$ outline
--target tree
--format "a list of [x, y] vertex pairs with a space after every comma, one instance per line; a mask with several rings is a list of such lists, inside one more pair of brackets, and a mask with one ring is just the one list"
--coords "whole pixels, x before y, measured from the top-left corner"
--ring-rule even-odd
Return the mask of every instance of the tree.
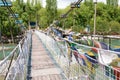
[[[119, 26], [118, 28], [119, 24], [117, 23], [120, 23], [120, 8], [118, 7], [114, 7], [111, 5], [112, 6], [108, 5], [107, 5], [103, 3], [98, 2], [97, 7], [97, 16], [96, 27], [97, 33], [102, 32], [106, 33], [110, 32], [110, 28], [111, 30], [111, 32], [119, 32]], [[73, 11], [68, 15], [64, 25], [66, 26], [64, 27], [71, 28], [72, 25], [73, 27], [73, 22], [75, 22], [74, 25], [75, 23], [74, 27], [74, 30], [78, 31], [82, 30], [88, 25], [90, 25], [90, 28], [93, 33], [94, 23], [93, 25], [94, 21], [94, 6], [92, 2], [91, 1], [93, 0], [86, 0], [86, 2], [82, 3], [81, 4], [80, 8], [78, 9], [73, 10]], [[69, 10], [69, 7], [67, 7], [67, 8], [62, 11], [65, 12]], [[113, 0], [114, 4], [116, 2]], [[63, 21], [64, 23], [64, 20]], [[113, 26], [115, 27], [112, 27]]]
[[[19, 15], [18, 19], [23, 20], [23, 24], [27, 26], [30, 21], [39, 22], [37, 23], [41, 26], [39, 27], [45, 28], [50, 25], [53, 21], [54, 20], [59, 18], [61, 14], [63, 14], [69, 10], [70, 8], [70, 6], [64, 9], [58, 9], [57, 11], [57, 0], [46, 0], [47, 3], [46, 8], [43, 8], [41, 5], [40, 0], [27, 0], [26, 4], [24, 1], [25, 0], [14, 0], [12, 4], [14, 5], [11, 7], [14, 12], [15, 13], [19, 14]], [[98, 1], [97, 8], [97, 19], [96, 28], [97, 32], [102, 32], [100, 31], [107, 33], [108, 31], [112, 33], [115, 32], [120, 32], [120, 27], [119, 29], [120, 23], [120, 7], [116, 7], [118, 5], [118, 0], [107, 0], [107, 5], [103, 3], [99, 3]], [[75, 31], [82, 31], [87, 25], [91, 25], [90, 26], [91, 31], [93, 31], [94, 21], [94, 16], [93, 18], [94, 12], [94, 7], [93, 0], [85, 0], [85, 2], [83, 3], [81, 3], [81, 5], [79, 9], [75, 9], [68, 14], [70, 15], [67, 15], [67, 18], [63, 19], [60, 20], [60, 27], [69, 28], [73, 27]], [[8, 18], [10, 13], [5, 7], [0, 7], [0, 19], [2, 19], [2, 21], [3, 25], [0, 24], [0, 28], [2, 29], [2, 33], [6, 36], [11, 37], [10, 30], [12, 30], [14, 36], [18, 35], [18, 32], [20, 32], [20, 27], [18, 27], [15, 23], [15, 19], [11, 18], [10, 19], [11, 23], [9, 24]], [[112, 6], [116, 6], [114, 7]], [[1, 20], [0, 22], [1, 24]]]
[[85, 0], [85, 2], [93, 2], [93, 0]]
[[117, 7], [115, 6], [118, 6], [118, 0], [106, 0], [107, 4], [108, 5]]
[[27, 0], [27, 4], [30, 4], [30, 0]]
[[51, 25], [49, 24], [53, 22], [53, 19], [54, 21], [57, 15], [57, 0], [46, 0], [46, 8], [48, 20], [47, 18], [48, 25]]
[[47, 18], [46, 13], [47, 13], [45, 8], [41, 8], [43, 9], [40, 9], [38, 13], [40, 17], [39, 19], [39, 23], [42, 23], [40, 24], [39, 24], [41, 29], [43, 29], [47, 27]]
[[120, 23], [119, 23], [115, 21], [111, 21], [109, 24], [109, 29], [112, 34], [118, 34], [119, 33], [120, 35]]

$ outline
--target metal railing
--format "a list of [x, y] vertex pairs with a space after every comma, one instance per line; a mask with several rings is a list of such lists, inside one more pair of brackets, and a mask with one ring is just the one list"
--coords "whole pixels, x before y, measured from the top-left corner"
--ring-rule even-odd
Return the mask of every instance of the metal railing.
[[27, 71], [28, 56], [29, 54], [31, 43], [31, 34], [33, 34], [29, 31], [27, 32], [26, 32], [25, 36], [14, 49], [5, 59], [0, 62], [0, 80], [24, 80], [26, 79]]
[[[105, 50], [98, 48], [86, 46], [87, 45], [78, 44], [74, 42], [62, 39], [57, 41], [53, 38], [43, 33], [36, 31], [36, 33], [42, 41], [43, 43], [49, 51], [53, 57], [56, 62], [58, 63], [61, 68], [61, 69], [67, 80], [120, 80], [120, 59], [118, 55], [120, 55], [120, 53], [118, 52], [111, 51], [109, 50]], [[77, 50], [73, 50], [69, 44], [69, 43], [73, 43], [75, 46]], [[90, 56], [89, 54], [93, 53], [92, 50], [96, 51], [97, 52]]]

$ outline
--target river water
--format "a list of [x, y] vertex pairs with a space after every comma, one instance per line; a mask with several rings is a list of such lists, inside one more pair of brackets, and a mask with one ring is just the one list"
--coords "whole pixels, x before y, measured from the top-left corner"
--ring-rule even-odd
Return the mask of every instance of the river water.
[[108, 44], [113, 48], [120, 48], [120, 39], [111, 39], [111, 41], [108, 39], [104, 39], [106, 40], [99, 40]]
[[[3, 58], [10, 54], [10, 52], [14, 49], [17, 44], [2, 44], [4, 45], [0, 44], [0, 60], [5, 59]], [[3, 49], [4, 46], [4, 51]]]
[[[3, 44], [4, 48], [4, 50], [3, 52], [2, 44], [0, 44], [0, 60], [1, 60], [5, 57], [10, 54], [10, 52], [14, 49], [17, 44]], [[111, 47], [114, 48], [120, 48], [120, 40], [113, 39], [112, 41], [111, 39]], [[105, 43], [109, 44], [109, 40], [104, 40]], [[100, 41], [102, 41], [101, 39]]]

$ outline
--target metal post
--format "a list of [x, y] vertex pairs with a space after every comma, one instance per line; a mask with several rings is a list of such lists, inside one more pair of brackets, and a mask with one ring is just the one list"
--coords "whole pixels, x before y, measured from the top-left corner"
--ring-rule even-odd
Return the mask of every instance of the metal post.
[[36, 12], [36, 29], [38, 29], [38, 14]]
[[0, 18], [0, 43], [1, 41], [1, 35], [2, 37], [1, 32], [1, 24], [2, 26], [1, 22], [2, 20]]
[[0, 25], [1, 23], [0, 27], [0, 41], [2, 45], [2, 47], [3, 57], [5, 58], [4, 46], [2, 38], [2, 28], [1, 27], [3, 27], [2, 22], [2, 17], [0, 20]]
[[30, 21], [31, 19], [31, 14], [28, 16], [30, 17], [28, 22], [29, 26], [29, 32], [31, 29]]
[[74, 9], [73, 20], [74, 18], [72, 30], [76, 30], [74, 29], [75, 27], [75, 9]]
[[30, 23], [30, 19], [28, 22], [29, 26], [29, 31], [31, 28]]
[[94, 37], [96, 34], [96, 12], [97, 0], [94, 1], [95, 7], [94, 18]]
[[65, 29], [64, 26], [65, 28], [65, 20], [63, 20], [63, 23], [62, 28]]

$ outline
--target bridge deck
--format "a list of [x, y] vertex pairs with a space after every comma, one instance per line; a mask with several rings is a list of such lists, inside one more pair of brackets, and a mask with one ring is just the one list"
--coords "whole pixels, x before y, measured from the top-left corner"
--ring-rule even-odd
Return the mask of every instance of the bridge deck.
[[60, 69], [55, 65], [55, 63], [51, 58], [45, 48], [42, 43], [39, 39], [35, 34], [33, 34], [32, 39], [32, 55], [31, 59], [32, 57], [31, 63], [32, 67], [31, 68], [31, 74], [32, 80], [64, 80], [62, 78]]

